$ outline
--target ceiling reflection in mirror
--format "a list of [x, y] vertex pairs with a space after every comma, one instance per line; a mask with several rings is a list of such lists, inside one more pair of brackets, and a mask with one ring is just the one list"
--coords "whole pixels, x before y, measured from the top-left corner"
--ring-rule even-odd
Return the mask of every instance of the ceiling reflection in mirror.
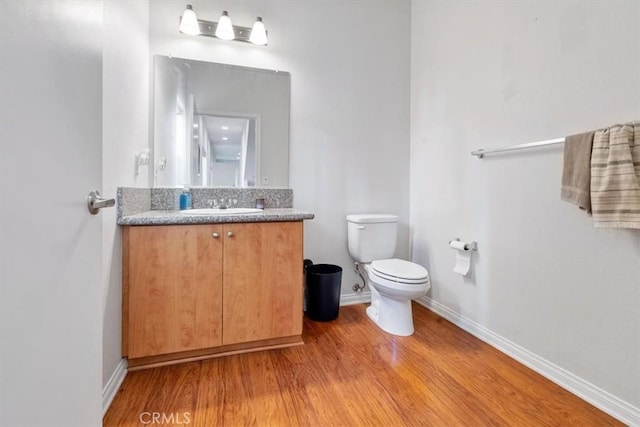
[[246, 187], [259, 186], [288, 187], [290, 78], [290, 73], [160, 56], [154, 58], [153, 142], [154, 152], [154, 186], [205, 186]]

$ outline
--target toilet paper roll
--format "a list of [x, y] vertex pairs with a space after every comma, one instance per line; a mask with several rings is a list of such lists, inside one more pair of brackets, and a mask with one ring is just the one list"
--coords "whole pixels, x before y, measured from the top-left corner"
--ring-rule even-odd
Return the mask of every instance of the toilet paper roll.
[[465, 251], [465, 243], [461, 241], [457, 240], [453, 240], [449, 242], [449, 246], [454, 249], [462, 251]]
[[468, 273], [470, 269], [471, 259], [471, 251], [465, 249], [465, 242], [454, 240], [449, 243], [449, 245], [451, 248], [456, 250], [456, 262], [453, 271], [456, 273], [464, 276]]
[[456, 262], [453, 271], [456, 273], [464, 276], [467, 275], [470, 269], [471, 259], [471, 251], [456, 251]]

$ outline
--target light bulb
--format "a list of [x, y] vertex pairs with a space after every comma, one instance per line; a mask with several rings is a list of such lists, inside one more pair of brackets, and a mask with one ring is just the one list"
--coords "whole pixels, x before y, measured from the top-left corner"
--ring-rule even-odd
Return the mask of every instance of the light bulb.
[[179, 29], [182, 33], [189, 35], [199, 35], [200, 33], [199, 27], [196, 14], [193, 10], [192, 5], [188, 4], [186, 8], [181, 17]]
[[259, 45], [267, 45], [268, 41], [265, 27], [261, 17], [258, 17], [253, 25], [251, 33], [249, 40], [252, 43]]
[[235, 36], [233, 27], [227, 11], [223, 11], [222, 16], [221, 16], [216, 28], [215, 35], [218, 38], [225, 40], [234, 40]]

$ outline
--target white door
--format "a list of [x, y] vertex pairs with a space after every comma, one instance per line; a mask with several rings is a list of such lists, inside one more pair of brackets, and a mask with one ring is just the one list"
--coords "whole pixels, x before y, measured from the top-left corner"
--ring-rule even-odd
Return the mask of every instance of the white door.
[[101, 215], [89, 215], [85, 199], [90, 190], [101, 188], [102, 114], [102, 41], [103, 21], [101, 1], [25, 0], [1, 0], [0, 8], [0, 426], [95, 426], [101, 424]]

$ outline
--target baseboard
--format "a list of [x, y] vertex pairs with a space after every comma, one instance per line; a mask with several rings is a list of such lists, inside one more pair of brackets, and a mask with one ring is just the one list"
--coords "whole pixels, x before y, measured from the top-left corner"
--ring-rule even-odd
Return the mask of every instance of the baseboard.
[[105, 415], [114, 398], [126, 376], [127, 372], [127, 360], [123, 358], [118, 365], [106, 384], [103, 389], [102, 398], [103, 416]]
[[340, 306], [345, 306], [358, 304], [365, 303], [369, 303], [371, 300], [371, 296], [370, 291], [364, 291], [360, 293], [349, 294], [345, 295], [341, 295], [340, 300]]
[[425, 296], [415, 301], [423, 306], [446, 319], [452, 323], [540, 374], [557, 384], [626, 424], [630, 426], [640, 426], [640, 408], [635, 407], [577, 376], [501, 336], [470, 319], [465, 317], [428, 297]]

